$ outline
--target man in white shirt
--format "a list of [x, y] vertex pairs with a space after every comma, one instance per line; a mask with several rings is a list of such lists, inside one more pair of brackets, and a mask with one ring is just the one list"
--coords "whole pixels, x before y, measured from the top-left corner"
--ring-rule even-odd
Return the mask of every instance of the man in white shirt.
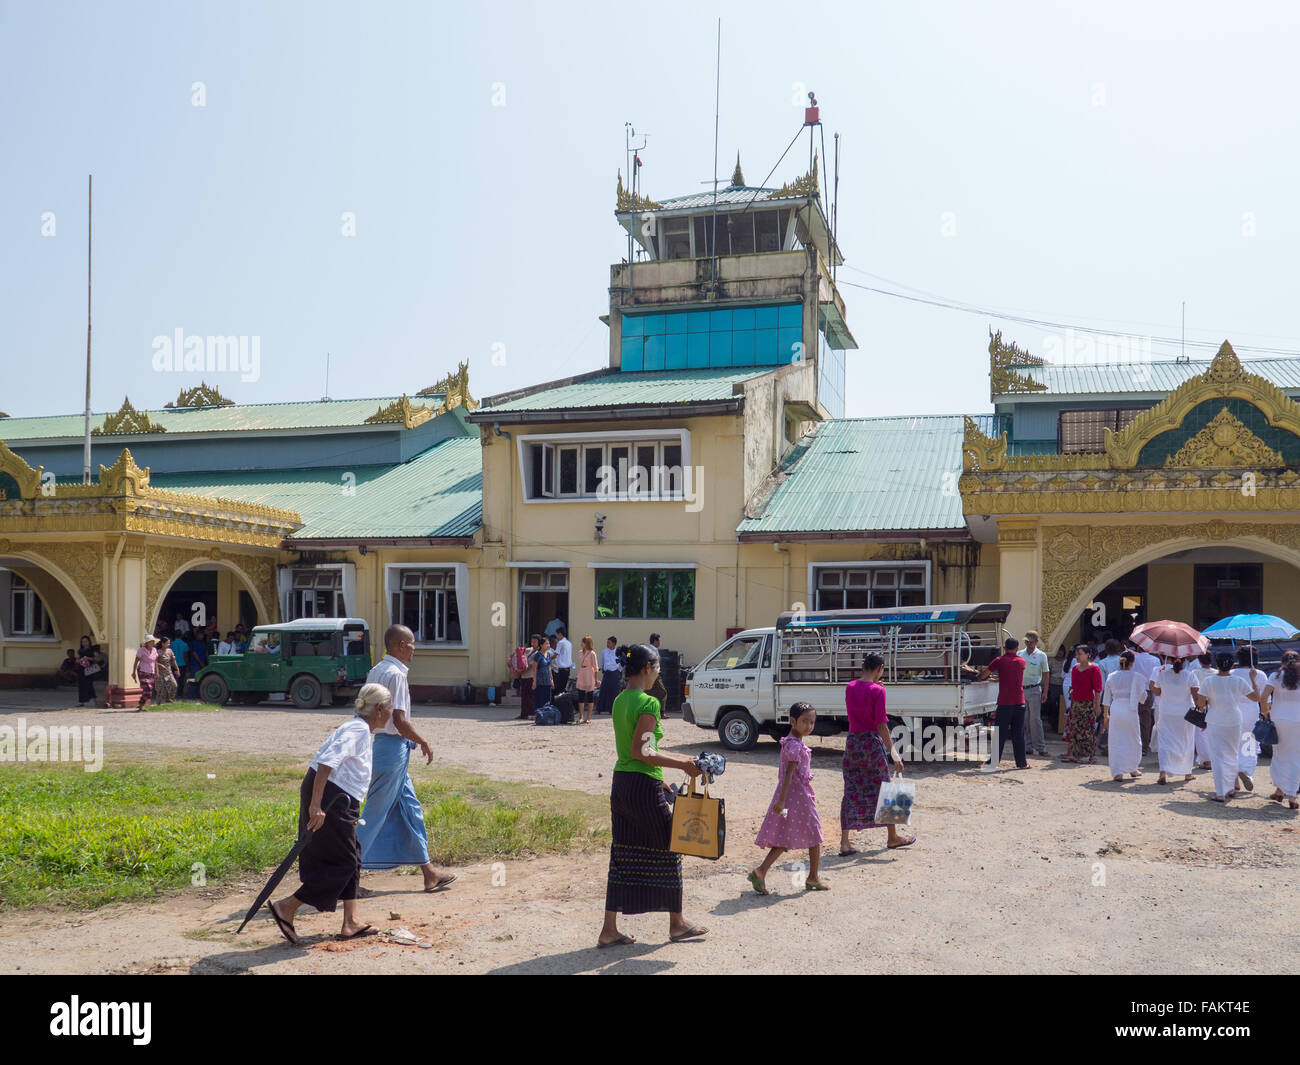
[[1027, 711], [1027, 727], [1026, 746], [1042, 756], [1048, 755], [1042, 719], [1042, 709], [1051, 681], [1051, 668], [1047, 655], [1039, 646], [1039, 633], [1031, 629], [1025, 633], [1025, 646], [1018, 654], [1026, 663], [1022, 681]]
[[558, 695], [566, 691], [573, 664], [571, 643], [567, 638], [566, 628], [562, 625], [557, 628], [556, 657], [554, 663], [554, 692]]
[[1150, 741], [1154, 725], [1154, 696], [1149, 689], [1150, 681], [1162, 664], [1157, 656], [1142, 649], [1130, 640], [1129, 645], [1135, 655], [1133, 667], [1134, 672], [1139, 673], [1146, 679], [1142, 689], [1142, 697], [1138, 707], [1142, 752], [1144, 756], [1150, 754]]
[[418, 747], [429, 765], [433, 759], [430, 744], [414, 729], [410, 719], [411, 702], [407, 676], [415, 645], [413, 632], [404, 626], [392, 625], [384, 633], [385, 656], [369, 672], [365, 682], [382, 684], [392, 695], [392, 716], [382, 730], [375, 734], [373, 753], [373, 773], [364, 813], [365, 825], [358, 825], [357, 836], [361, 846], [363, 869], [392, 869], [408, 865], [421, 866], [426, 893], [441, 890], [456, 880], [456, 875], [438, 870], [429, 859], [426, 829], [422, 810], [409, 775], [410, 751]]

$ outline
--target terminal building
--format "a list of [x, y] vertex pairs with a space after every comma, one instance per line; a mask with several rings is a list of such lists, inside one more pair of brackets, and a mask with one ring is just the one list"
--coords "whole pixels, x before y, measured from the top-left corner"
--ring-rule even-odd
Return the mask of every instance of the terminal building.
[[641, 641], [653, 631], [692, 665], [735, 630], [772, 624], [782, 610], [920, 606], [973, 600], [1012, 602], [1012, 629], [1039, 628], [1048, 647], [1165, 616], [1201, 625], [1233, 611], [1300, 615], [1300, 358], [1241, 363], [1226, 342], [1214, 360], [1063, 366], [992, 337], [989, 346], [990, 407], [970, 414], [845, 416], [846, 362], [858, 348], [834, 273], [843, 260], [828, 219], [814, 168], [779, 188], [748, 187], [738, 161], [728, 188], [659, 201], [616, 185], [615, 216], [634, 252], [610, 269], [607, 367], [475, 401], [466, 364], [412, 393], [373, 399], [233, 405], [207, 386], [187, 390], [164, 410], [121, 409], [93, 417], [97, 479], [82, 485], [82, 415], [0, 418], [0, 680], [20, 685], [48, 675], [83, 633], [109, 650], [109, 683], [129, 705], [131, 660], [143, 633], [201, 606], [222, 628], [315, 616], [362, 616], [375, 631], [401, 621], [418, 637], [410, 682], [418, 698], [456, 698], [506, 682], [509, 650], [559, 616], [574, 639]]

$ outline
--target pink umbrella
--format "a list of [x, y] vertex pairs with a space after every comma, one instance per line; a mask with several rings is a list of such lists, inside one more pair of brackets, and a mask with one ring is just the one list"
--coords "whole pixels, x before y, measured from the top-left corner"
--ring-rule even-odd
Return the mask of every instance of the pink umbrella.
[[1176, 658], [1187, 658], [1206, 653], [1209, 648], [1209, 640], [1188, 624], [1169, 620], [1160, 620], [1143, 624], [1135, 628], [1129, 637], [1131, 641], [1144, 650], [1157, 655], [1166, 655]]

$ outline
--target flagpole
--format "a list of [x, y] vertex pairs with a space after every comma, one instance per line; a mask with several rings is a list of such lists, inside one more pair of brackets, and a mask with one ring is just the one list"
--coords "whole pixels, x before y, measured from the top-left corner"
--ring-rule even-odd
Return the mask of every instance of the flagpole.
[[93, 175], [88, 175], [88, 250], [87, 273], [87, 332], [84, 423], [83, 462], [83, 484], [91, 484], [91, 328], [91, 279], [92, 257], [93, 195]]

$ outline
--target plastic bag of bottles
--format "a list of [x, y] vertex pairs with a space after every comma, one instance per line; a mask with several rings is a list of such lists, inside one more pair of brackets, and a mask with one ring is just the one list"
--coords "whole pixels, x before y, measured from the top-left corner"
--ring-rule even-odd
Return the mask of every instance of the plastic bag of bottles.
[[882, 783], [874, 818], [875, 823], [883, 825], [894, 824], [908, 824], [915, 798], [915, 784], [910, 781], [895, 779]]

